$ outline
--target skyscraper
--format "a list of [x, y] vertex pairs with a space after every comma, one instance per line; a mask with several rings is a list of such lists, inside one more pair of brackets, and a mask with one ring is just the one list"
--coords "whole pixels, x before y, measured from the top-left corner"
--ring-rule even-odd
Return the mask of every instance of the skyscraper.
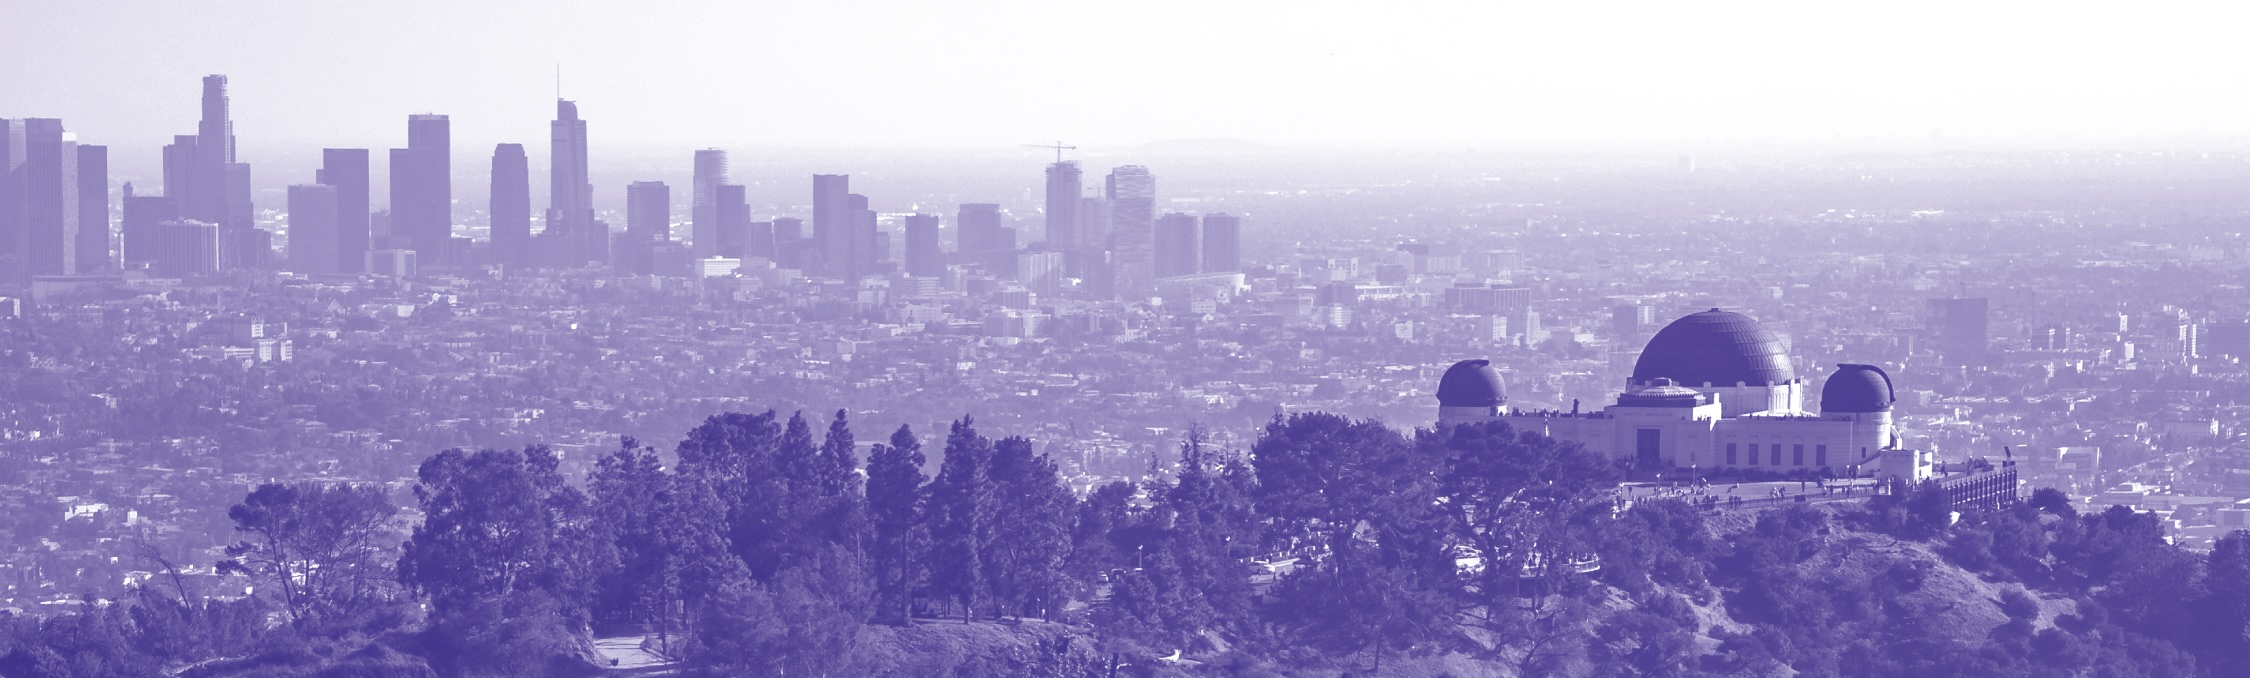
[[1024, 251], [1017, 253], [1016, 277], [1026, 288], [1036, 295], [1049, 296], [1060, 294], [1064, 253], [1053, 251]]
[[850, 258], [851, 238], [847, 232], [853, 221], [848, 175], [813, 175], [813, 212], [811, 237], [815, 244], [817, 262], [807, 262], [813, 270], [807, 272], [832, 277], [841, 277]]
[[312, 275], [343, 273], [339, 252], [339, 192], [335, 186], [324, 184], [301, 184], [288, 187], [288, 266], [294, 272]]
[[250, 164], [238, 162], [229, 162], [225, 166], [222, 178], [224, 211], [221, 226], [237, 228], [252, 228], [254, 224], [254, 211], [252, 189], [252, 170]]
[[659, 181], [632, 182], [627, 188], [626, 235], [637, 242], [644, 243], [668, 242], [671, 238], [670, 227], [670, 193], [668, 185]]
[[184, 212], [184, 206], [194, 191], [193, 186], [196, 166], [197, 138], [193, 135], [174, 135], [172, 143], [163, 147], [163, 194], [174, 202], [176, 208]]
[[[868, 198], [858, 194], [847, 194], [841, 216], [832, 215], [831, 226], [824, 243], [825, 276], [852, 281], [873, 273], [878, 259], [877, 244], [877, 214], [870, 208]], [[816, 221], [816, 234], [820, 228]]]
[[92, 272], [113, 269], [113, 264], [110, 213], [108, 160], [107, 147], [98, 145], [78, 145], [77, 170], [78, 223], [75, 244], [78, 272]]
[[[174, 197], [180, 200], [183, 213], [188, 218], [224, 226], [235, 225], [228, 222], [228, 165], [235, 163], [235, 143], [230, 115], [231, 107], [226, 76], [214, 74], [202, 79], [201, 116], [193, 144], [192, 158], [185, 182], [187, 190]], [[168, 183], [167, 194], [176, 190]]]
[[178, 135], [164, 150], [165, 192], [185, 218], [218, 227], [218, 252], [220, 269], [261, 266], [268, 262], [270, 235], [254, 227], [250, 166], [237, 161], [227, 76], [214, 74], [202, 79], [201, 114], [195, 136]]
[[609, 225], [605, 220], [594, 219], [587, 221], [587, 226], [579, 231], [578, 242], [582, 244], [582, 259], [589, 263], [606, 264], [611, 262], [610, 244], [612, 233]]
[[556, 247], [563, 253], [569, 266], [606, 259], [607, 244], [605, 228], [596, 227], [592, 201], [592, 188], [589, 177], [586, 121], [580, 118], [574, 102], [558, 99], [556, 119], [551, 123], [551, 192], [545, 237], [558, 237], [566, 239]]
[[993, 272], [1011, 277], [1015, 264], [1016, 235], [1014, 229], [1005, 226], [1000, 205], [991, 203], [967, 203], [960, 205], [956, 220], [956, 250], [961, 261], [982, 265]]
[[410, 197], [418, 192], [414, 185], [419, 176], [415, 166], [415, 155], [411, 149], [393, 148], [389, 152], [389, 208], [371, 214], [371, 235], [377, 243], [375, 249], [401, 249], [411, 246], [408, 224], [417, 208], [410, 204], [415, 198]]
[[1111, 240], [1110, 223], [1110, 203], [1105, 197], [1091, 196], [1080, 199], [1077, 215], [1077, 240], [1080, 248], [1065, 253], [1065, 275], [1084, 280], [1083, 290], [1095, 298], [1109, 298], [1114, 296], [1114, 282], [1109, 261]]
[[[493, 260], [510, 267], [529, 267], [535, 263], [531, 231], [531, 204], [528, 162], [524, 146], [516, 143], [501, 143], [496, 146], [492, 157], [490, 179], [490, 241]], [[551, 211], [549, 228], [554, 228]]]
[[745, 186], [736, 184], [722, 184], [717, 187], [716, 206], [717, 224], [715, 230], [718, 257], [740, 258], [747, 255], [746, 249], [751, 213], [748, 205]]
[[33, 275], [70, 275], [78, 273], [76, 254], [79, 203], [77, 193], [79, 183], [75, 137], [65, 131], [62, 121], [56, 119], [28, 118], [19, 121], [22, 131], [20, 161], [13, 161], [21, 212], [14, 247], [5, 269], [10, 280], [27, 283]]
[[1080, 248], [1079, 206], [1082, 199], [1082, 172], [1075, 161], [1061, 161], [1048, 166], [1046, 171], [1045, 238], [1047, 249], [1066, 252]]
[[[685, 260], [692, 257], [686, 248], [670, 240], [670, 190], [666, 183], [654, 181], [642, 181], [629, 184], [626, 191], [626, 215], [625, 232], [617, 239], [612, 264], [625, 272], [640, 274], [659, 273], [659, 253]], [[688, 265], [682, 264], [676, 268], [687, 269]], [[668, 275], [678, 275], [673, 272], [662, 272]]]
[[1240, 239], [1241, 218], [1223, 213], [1205, 215], [1202, 220], [1202, 273], [1222, 273], [1241, 272]]
[[726, 151], [718, 149], [702, 149], [694, 153], [694, 172], [691, 189], [690, 242], [695, 258], [701, 259], [716, 256], [718, 244], [717, 228], [718, 220], [718, 186], [726, 183], [728, 178], [728, 163]]
[[940, 237], [940, 219], [937, 215], [916, 214], [906, 217], [904, 224], [905, 238], [904, 268], [907, 275], [921, 277], [935, 277], [941, 275], [944, 270]]
[[250, 269], [263, 268], [271, 263], [270, 234], [254, 225], [254, 210], [251, 200], [251, 167], [248, 163], [230, 162], [225, 165], [222, 177], [222, 201], [224, 209], [219, 223], [222, 241], [221, 265], [223, 269]]
[[359, 273], [364, 271], [364, 254], [371, 249], [370, 216], [370, 179], [368, 150], [356, 148], [330, 148], [323, 150], [323, 166], [316, 174], [316, 182], [335, 187], [337, 203], [337, 229], [338, 271], [344, 273]]
[[577, 107], [573, 101], [557, 99], [557, 118], [551, 122], [551, 209], [561, 212], [574, 221], [583, 216], [589, 221], [593, 210], [592, 199], [592, 187], [589, 179], [587, 122], [578, 117]]
[[417, 114], [408, 118], [408, 148], [391, 150], [391, 229], [395, 245], [415, 252], [417, 261], [424, 267], [444, 263], [452, 235], [450, 160], [450, 124], [447, 115]]
[[1986, 298], [1947, 298], [1928, 300], [1929, 328], [1935, 336], [1937, 350], [1946, 365], [1980, 365], [1984, 363], [1989, 347], [1989, 304]]
[[1156, 278], [1195, 274], [1200, 271], [1201, 245], [1200, 221], [1195, 215], [1180, 213], [1168, 213], [1157, 219], [1154, 225], [1153, 262]]
[[176, 220], [157, 225], [155, 229], [154, 248], [157, 254], [152, 263], [152, 269], [158, 276], [181, 277], [216, 273], [219, 269], [219, 244], [218, 227], [214, 224], [190, 220]]
[[[20, 249], [18, 241], [21, 230], [23, 191], [21, 170], [24, 160], [25, 135], [23, 121], [0, 118], [0, 261], [7, 261]], [[7, 272], [0, 269], [0, 275]]]
[[1113, 256], [1112, 261], [1116, 293], [1127, 298], [1145, 297], [1154, 292], [1153, 229], [1155, 194], [1154, 178], [1145, 166], [1129, 165], [1114, 168], [1106, 179], [1105, 196], [1110, 205], [1111, 215]]
[[1081, 199], [1077, 215], [1078, 230], [1076, 236], [1082, 250], [1098, 252], [1107, 252], [1111, 247], [1111, 214], [1110, 203], [1105, 196], [1089, 196]]
[[775, 223], [770, 221], [752, 221], [749, 226], [744, 249], [746, 256], [761, 258], [771, 261], [778, 261], [776, 242]]
[[773, 220], [774, 258], [778, 267], [803, 271], [809, 266], [807, 259], [818, 257], [807, 252], [815, 245], [805, 235], [805, 229], [802, 219], [782, 217]]
[[122, 244], [122, 258], [124, 262], [145, 263], [156, 261], [158, 254], [158, 238], [157, 227], [162, 224], [178, 220], [180, 216], [176, 201], [169, 195], [136, 195], [130, 182], [124, 185], [119, 233]]

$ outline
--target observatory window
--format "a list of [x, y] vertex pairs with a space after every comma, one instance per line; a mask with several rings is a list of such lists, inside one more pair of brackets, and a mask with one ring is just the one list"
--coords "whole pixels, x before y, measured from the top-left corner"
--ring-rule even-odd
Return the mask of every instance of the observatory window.
[[1770, 458], [1771, 465], [1779, 466], [1782, 465], [1782, 447], [1779, 443], [1771, 445]]
[[1759, 464], [1759, 445], [1754, 443], [1748, 445], [1748, 465], [1754, 466]]
[[1827, 445], [1815, 445], [1816, 465], [1824, 467], [1828, 466], [1827, 449]]
[[1738, 465], [1738, 443], [1729, 443], [1726, 445], [1725, 460], [1726, 464], [1731, 465]]
[[1796, 466], [1803, 466], [1805, 461], [1804, 452], [1805, 454], [1805, 448], [1803, 444], [1794, 444], [1792, 451], [1792, 464]]

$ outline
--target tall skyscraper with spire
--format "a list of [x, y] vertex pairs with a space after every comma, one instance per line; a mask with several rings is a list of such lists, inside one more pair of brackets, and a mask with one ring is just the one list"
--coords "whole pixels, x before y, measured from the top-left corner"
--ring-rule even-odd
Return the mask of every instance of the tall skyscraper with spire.
[[557, 98], [557, 117], [551, 122], [551, 173], [550, 206], [546, 216], [547, 226], [542, 236], [563, 239], [554, 249], [564, 254], [566, 265], [577, 265], [603, 258], [607, 250], [606, 233], [596, 233], [595, 219], [592, 202], [592, 187], [589, 177], [587, 122], [580, 118], [575, 102]]
[[726, 152], [720, 149], [703, 149], [695, 152], [691, 194], [690, 237], [693, 256], [700, 259], [717, 255], [719, 243], [718, 231], [719, 215], [718, 198], [719, 186], [728, 182], [728, 162]]
[[577, 106], [573, 101], [557, 99], [557, 118], [551, 122], [552, 165], [551, 170], [551, 209], [576, 219], [579, 215], [591, 216], [592, 212], [592, 187], [589, 177], [587, 122], [579, 117]]
[[[493, 259], [512, 268], [532, 265], [534, 261], [531, 227], [531, 208], [527, 156], [522, 144], [504, 143], [497, 145], [492, 156], [490, 182], [490, 242]], [[550, 214], [550, 229], [554, 225]]]
[[1047, 249], [1067, 252], [1080, 248], [1078, 210], [1082, 196], [1082, 172], [1075, 161], [1060, 161], [1046, 167], [1045, 240]]

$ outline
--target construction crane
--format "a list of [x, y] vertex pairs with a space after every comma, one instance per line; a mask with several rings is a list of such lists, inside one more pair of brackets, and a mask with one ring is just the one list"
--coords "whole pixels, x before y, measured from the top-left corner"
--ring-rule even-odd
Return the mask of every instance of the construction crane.
[[1062, 162], [1062, 150], [1077, 150], [1076, 146], [1065, 145], [1059, 141], [1054, 144], [1023, 144], [1024, 147], [1050, 148], [1056, 151], [1056, 163]]

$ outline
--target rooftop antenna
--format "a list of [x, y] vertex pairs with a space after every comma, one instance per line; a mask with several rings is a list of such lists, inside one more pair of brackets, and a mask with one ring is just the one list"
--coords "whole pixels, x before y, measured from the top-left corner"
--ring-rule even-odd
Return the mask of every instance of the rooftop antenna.
[[558, 100], [562, 100], [561, 72], [559, 62], [555, 65], [555, 74], [556, 96]]
[[1024, 144], [1023, 147], [1053, 148], [1056, 153], [1056, 164], [1062, 162], [1062, 150], [1076, 150], [1077, 146], [1072, 146], [1064, 145], [1060, 140], [1053, 144]]

